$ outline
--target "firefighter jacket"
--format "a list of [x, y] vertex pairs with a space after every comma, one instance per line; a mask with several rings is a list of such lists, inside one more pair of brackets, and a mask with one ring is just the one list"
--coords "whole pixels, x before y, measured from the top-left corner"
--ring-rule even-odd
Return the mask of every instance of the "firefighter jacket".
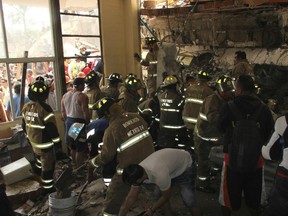
[[241, 60], [236, 63], [232, 72], [232, 76], [235, 78], [237, 78], [241, 75], [248, 75], [254, 77], [254, 76], [253, 68], [246, 59], [242, 60]]
[[148, 70], [148, 76], [151, 77], [156, 77], [157, 75], [157, 52], [151, 51], [149, 51], [146, 56], [145, 60], [141, 60], [140, 63], [141, 65], [146, 66], [148, 67], [147, 72]]
[[213, 90], [204, 82], [199, 82], [199, 83], [188, 86], [185, 93], [185, 103], [182, 114], [182, 117], [187, 128], [193, 130], [197, 122], [197, 120], [199, 113], [201, 107], [205, 98], [213, 93]]
[[26, 104], [25, 104], [23, 108], [21, 113], [23, 117], [23, 122], [22, 127], [28, 138], [33, 148], [39, 149], [43, 150], [53, 148], [54, 144], [59, 148], [61, 148], [60, 138], [58, 132], [56, 124], [56, 120], [52, 109], [49, 105], [43, 102], [36, 102], [32, 101]]
[[88, 106], [91, 118], [91, 120], [96, 120], [98, 117], [96, 112], [97, 111], [92, 109], [93, 106], [96, 102], [104, 97], [105, 97], [105, 95], [100, 89], [96, 87], [91, 87], [93, 88], [86, 88], [88, 89], [83, 92], [87, 95], [88, 99]]
[[160, 111], [160, 129], [162, 132], [165, 131], [168, 133], [175, 132], [181, 129], [185, 128], [184, 121], [183, 123], [182, 116], [182, 112], [184, 104], [184, 98], [175, 90], [171, 89], [167, 89], [158, 94], [158, 98]]
[[148, 124], [149, 125], [153, 122], [151, 121], [155, 121], [156, 116], [158, 108], [157, 102], [155, 101], [153, 97], [149, 97], [138, 105], [138, 112], [144, 119]]
[[138, 103], [139, 105], [140, 96], [137, 92], [133, 93], [126, 89], [124, 90], [123, 90], [119, 96], [119, 99], [123, 99], [119, 101], [120, 106], [121, 105], [125, 112], [130, 112], [137, 113], [138, 109], [137, 110]]
[[117, 167], [117, 173], [121, 174], [124, 168], [132, 164], [138, 164], [149, 155], [154, 152], [154, 150], [152, 138], [148, 131], [147, 125], [140, 115], [132, 113], [121, 113], [113, 119], [109, 119], [109, 127], [105, 131], [103, 139], [103, 144], [102, 148], [101, 153], [91, 160], [92, 164], [96, 167], [105, 165], [112, 161], [116, 155], [118, 164]]
[[111, 97], [116, 100], [119, 97], [120, 93], [117, 87], [107, 86], [108, 87], [103, 87], [103, 90], [101, 87], [102, 92], [104, 93], [106, 97]]
[[215, 142], [217, 143], [221, 142], [221, 138], [223, 137], [222, 133], [219, 132], [218, 127], [218, 121], [221, 107], [224, 102], [224, 100], [219, 94], [217, 90], [214, 93], [205, 98], [200, 110], [197, 121], [196, 126], [194, 130], [194, 134], [195, 134], [201, 139], [207, 141]]

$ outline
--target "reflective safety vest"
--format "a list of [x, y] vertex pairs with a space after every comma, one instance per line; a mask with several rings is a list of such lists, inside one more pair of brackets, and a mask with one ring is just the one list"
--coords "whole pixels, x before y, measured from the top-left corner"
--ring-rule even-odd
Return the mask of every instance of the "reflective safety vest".
[[34, 148], [43, 149], [47, 149], [53, 147], [54, 143], [59, 143], [60, 139], [57, 128], [56, 124], [56, 120], [52, 109], [49, 105], [43, 102], [41, 103], [32, 101], [26, 104], [25, 104], [22, 110], [21, 114], [23, 118], [25, 127], [24, 129], [26, 132], [27, 137]]
[[188, 87], [185, 93], [185, 104], [183, 110], [182, 116], [186, 127], [189, 129], [194, 129], [195, 125], [196, 125], [199, 112], [205, 98], [213, 93], [213, 90], [205, 83], [200, 83], [202, 82], [195, 84]]
[[85, 62], [83, 61], [78, 62], [74, 61], [72, 61], [69, 66], [70, 70], [71, 70], [70, 72], [73, 79], [75, 79], [77, 77], [78, 73], [82, 71], [82, 70], [85, 66]]
[[184, 104], [184, 98], [179, 94], [173, 90], [169, 89], [167, 89], [167, 90], [158, 94], [158, 98], [160, 110], [160, 130], [167, 130], [173, 132], [174, 130], [178, 130], [183, 128], [185, 127], [184, 123], [182, 119], [182, 112]]

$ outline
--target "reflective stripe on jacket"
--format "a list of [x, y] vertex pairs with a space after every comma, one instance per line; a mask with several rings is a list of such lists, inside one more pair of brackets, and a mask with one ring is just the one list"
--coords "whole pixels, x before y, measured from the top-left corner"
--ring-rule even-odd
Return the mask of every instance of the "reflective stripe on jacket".
[[210, 95], [213, 94], [213, 90], [205, 83], [199, 82], [199, 83], [188, 86], [188, 87], [185, 93], [185, 103], [182, 114], [185, 125], [188, 129], [194, 129], [195, 125], [197, 122], [199, 111], [202, 105], [205, 98]]
[[120, 170], [126, 167], [131, 164], [137, 164], [139, 163], [154, 151], [153, 142], [151, 135], [148, 132], [147, 124], [146, 123], [139, 114], [129, 113], [120, 114], [116, 118], [109, 121], [109, 127], [105, 131], [103, 139], [103, 144], [100, 155], [98, 155], [91, 161], [94, 166], [102, 166], [112, 161], [117, 153], [118, 170]]
[[224, 101], [217, 91], [216, 90], [213, 94], [205, 98], [203, 103], [200, 109], [198, 117], [196, 126], [195, 127], [195, 134], [200, 138], [206, 141], [219, 141], [219, 140], [222, 136], [222, 135], [217, 128], [217, 120], [218, 122], [220, 108]]
[[24, 125], [27, 136], [32, 146], [36, 148], [43, 149], [47, 149], [52, 147], [56, 143], [60, 142], [60, 138], [57, 130], [56, 121], [52, 108], [47, 104], [36, 102], [31, 101], [23, 107], [22, 113], [23, 121]]
[[174, 90], [168, 89], [166, 89], [166, 91], [159, 93], [158, 96], [160, 111], [160, 130], [167, 129], [173, 130], [175, 129], [177, 130], [185, 127], [182, 117], [182, 112], [184, 104], [184, 98]]

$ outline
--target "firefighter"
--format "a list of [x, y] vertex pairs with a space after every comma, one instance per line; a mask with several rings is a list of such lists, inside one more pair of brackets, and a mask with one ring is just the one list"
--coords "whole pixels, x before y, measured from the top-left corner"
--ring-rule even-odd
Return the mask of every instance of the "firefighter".
[[[97, 156], [101, 151], [103, 144], [103, 139], [104, 133], [107, 128], [109, 124], [108, 120], [103, 116], [103, 117], [89, 123], [87, 127], [87, 141], [89, 149], [89, 159], [91, 159]], [[114, 167], [112, 167], [112, 163], [109, 167], [110, 168], [109, 173], [107, 173], [108, 171], [104, 169], [103, 170], [103, 179], [106, 186], [109, 186], [112, 177], [115, 173]], [[88, 167], [88, 182], [91, 182], [94, 178], [93, 174], [94, 166], [90, 163]], [[93, 111], [97, 112], [96, 111], [97, 107], [97, 103], [95, 103], [92, 107]], [[115, 160], [113, 162], [115, 165]]]
[[148, 97], [150, 97], [152, 93], [156, 91], [157, 68], [157, 62], [158, 64], [157, 57], [159, 49], [159, 48], [157, 44], [157, 40], [153, 37], [146, 37], [145, 40], [145, 42], [148, 47], [149, 51], [147, 54], [145, 59], [142, 59], [138, 53], [135, 53], [134, 56], [137, 61], [142, 65], [148, 67], [148, 76], [146, 82], [146, 84], [148, 92]]
[[147, 122], [148, 126], [149, 133], [150, 133], [153, 139], [155, 149], [156, 147], [157, 149], [157, 140], [159, 129], [159, 120], [160, 122], [159, 115], [159, 105], [157, 97], [157, 94], [154, 94], [153, 97], [150, 97], [145, 100], [138, 105], [138, 112], [143, 119]]
[[116, 73], [112, 73], [108, 78], [108, 86], [106, 87], [101, 88], [101, 89], [107, 97], [112, 97], [114, 99], [118, 99], [119, 95], [120, 95], [119, 88], [119, 84], [123, 82], [122, 81], [120, 74]]
[[125, 112], [132, 112], [136, 113], [138, 111], [137, 107], [140, 101], [141, 96], [140, 95], [138, 91], [140, 91], [142, 87], [140, 81], [137, 79], [133, 77], [129, 77], [125, 79], [124, 83], [125, 89], [123, 90], [119, 96], [119, 99], [124, 99], [119, 102], [122, 106]]
[[117, 171], [113, 177], [108, 189], [104, 204], [104, 215], [117, 215], [122, 204], [130, 188], [129, 186], [123, 183], [121, 176], [124, 168], [131, 164], [139, 163], [149, 155], [154, 152], [152, 137], [149, 134], [146, 122], [138, 114], [130, 113], [124, 113], [123, 108], [116, 102], [119, 101], [109, 97], [105, 97], [97, 102], [97, 111], [99, 118], [105, 117], [109, 122], [109, 126], [105, 131], [103, 139], [103, 144], [101, 153], [91, 160], [91, 162], [99, 171], [104, 165], [113, 161], [116, 156], [117, 164]]
[[158, 146], [161, 148], [179, 148], [188, 150], [189, 140], [186, 128], [182, 119], [182, 112], [184, 104], [184, 99], [178, 91], [178, 80], [175, 76], [169, 75], [164, 80], [162, 86], [162, 90], [158, 94], [158, 101], [160, 110], [160, 126], [158, 138]]
[[211, 78], [208, 73], [203, 71], [199, 71], [197, 74], [197, 79], [196, 83], [188, 86], [184, 94], [185, 98], [185, 103], [184, 108], [182, 113], [182, 117], [184, 121], [185, 125], [188, 130], [189, 136], [190, 136], [191, 144], [192, 149], [194, 149], [193, 138], [193, 134], [194, 128], [197, 122], [197, 118], [199, 113], [200, 108], [205, 98], [213, 93], [213, 90], [208, 86], [207, 82], [211, 80]]
[[[221, 107], [224, 102], [232, 98], [232, 91], [234, 88], [233, 81], [232, 77], [222, 76], [217, 79], [216, 88], [217, 88], [214, 93], [205, 98], [199, 112], [196, 125], [194, 129], [194, 141], [195, 147], [196, 159], [198, 163], [197, 174], [197, 178], [196, 182], [197, 186], [196, 189], [203, 192], [210, 193], [215, 193], [215, 189], [210, 186], [210, 177], [211, 167], [209, 159], [209, 155], [211, 147], [223, 144], [222, 141], [223, 134], [220, 133], [217, 128], [217, 121], [219, 116], [219, 112]], [[218, 169], [215, 166], [214, 169]]]
[[44, 189], [44, 192], [47, 193], [54, 191], [53, 178], [55, 162], [54, 146], [57, 154], [61, 152], [61, 141], [58, 132], [56, 124], [56, 120], [52, 108], [44, 102], [48, 98], [49, 92], [49, 88], [42, 80], [38, 80], [31, 84], [28, 91], [28, 96], [31, 102], [25, 104], [21, 112], [23, 117], [22, 121], [22, 125], [23, 129], [26, 134], [28, 139], [32, 146], [34, 153], [36, 157], [36, 166], [35, 173], [41, 173], [41, 184]]
[[68, 71], [69, 77], [72, 77], [70, 78], [75, 79], [80, 71], [81, 73], [82, 71], [82, 70], [85, 66], [85, 62], [80, 59], [82, 58], [78, 56], [75, 61], [71, 61], [68, 67]]
[[97, 111], [92, 109], [93, 105], [99, 100], [104, 97], [104, 93], [100, 90], [99, 85], [100, 78], [95, 71], [90, 71], [90, 73], [85, 76], [85, 83], [87, 86], [87, 87], [84, 91], [84, 92], [88, 97], [89, 102], [88, 103], [89, 110], [90, 112], [91, 120], [96, 120], [98, 117], [96, 112]]

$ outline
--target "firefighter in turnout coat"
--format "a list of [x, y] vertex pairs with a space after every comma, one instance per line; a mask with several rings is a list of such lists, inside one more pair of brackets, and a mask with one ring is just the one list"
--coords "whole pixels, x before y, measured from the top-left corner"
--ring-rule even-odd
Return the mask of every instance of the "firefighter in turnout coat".
[[97, 102], [97, 111], [99, 118], [104, 116], [109, 121], [109, 125], [104, 134], [101, 153], [92, 159], [91, 162], [99, 171], [105, 165], [111, 162], [116, 158], [117, 164], [116, 173], [112, 178], [111, 182], [108, 189], [104, 204], [104, 211], [103, 215], [117, 215], [124, 200], [130, 188], [129, 186], [124, 184], [122, 180], [122, 176], [123, 169], [129, 165], [140, 162], [152, 153], [154, 152], [154, 150], [152, 138], [148, 131], [147, 124], [141, 117], [139, 114], [128, 113], [124, 113], [122, 107], [117, 102], [119, 101], [109, 97], [105, 97]]
[[36, 168], [35, 172], [41, 174], [42, 187], [44, 188], [46, 192], [50, 192], [54, 190], [53, 183], [53, 178], [55, 161], [54, 148], [55, 146], [57, 152], [61, 152], [61, 143], [56, 124], [56, 120], [52, 108], [47, 104], [45, 102], [49, 94], [49, 89], [47, 85], [42, 80], [38, 80], [31, 84], [28, 92], [28, 96], [30, 100], [23, 108], [21, 113], [23, 118], [23, 122], [22, 126], [24, 131], [26, 134], [28, 139], [31, 144], [36, 157]]
[[232, 78], [224, 76], [217, 79], [217, 88], [215, 92], [204, 99], [203, 104], [202, 104], [194, 131], [194, 139], [195, 147], [196, 159], [198, 163], [197, 172], [197, 190], [208, 193], [213, 193], [215, 192], [214, 188], [210, 187], [210, 175], [211, 167], [209, 158], [209, 154], [212, 147], [218, 145], [222, 144], [222, 139], [223, 135], [219, 131], [217, 127], [217, 122], [219, 115], [220, 109], [223, 103], [227, 100], [232, 99], [233, 82]]

